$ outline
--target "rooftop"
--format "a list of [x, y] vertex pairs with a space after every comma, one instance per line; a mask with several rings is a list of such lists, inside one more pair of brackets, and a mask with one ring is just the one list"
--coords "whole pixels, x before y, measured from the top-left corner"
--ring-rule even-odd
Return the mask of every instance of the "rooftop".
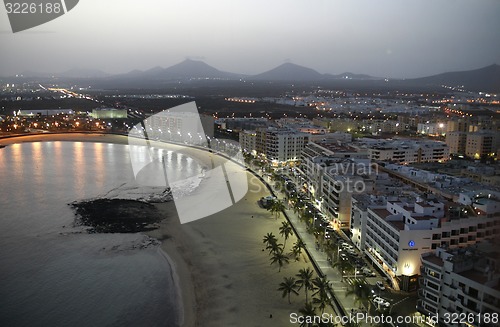
[[392, 215], [392, 213], [388, 211], [388, 210], [384, 208], [384, 209], [371, 208], [372, 211], [380, 217], [384, 219], [391, 215]]
[[400, 230], [404, 230], [405, 228], [405, 223], [401, 221], [390, 221], [388, 222], [396, 228], [396, 229]]
[[480, 284], [484, 284], [488, 282], [489, 280], [488, 278], [488, 274], [472, 269], [458, 273], [458, 275], [462, 276], [466, 278], [474, 281]]
[[439, 257], [433, 254], [428, 254], [430, 255], [422, 256], [422, 260], [425, 261], [426, 261], [435, 265], [440, 266], [442, 267], [444, 264], [443, 260]]

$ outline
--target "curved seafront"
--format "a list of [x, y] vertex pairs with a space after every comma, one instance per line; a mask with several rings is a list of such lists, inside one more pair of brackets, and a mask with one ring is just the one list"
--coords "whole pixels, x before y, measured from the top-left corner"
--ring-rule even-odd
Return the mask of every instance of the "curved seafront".
[[[138, 316], [144, 319], [142, 325], [175, 326], [174, 321], [183, 322], [183, 326], [290, 326], [289, 314], [302, 306], [304, 301], [303, 294], [292, 299], [292, 306], [286, 300], [281, 298], [281, 293], [276, 290], [283, 277], [294, 276], [301, 267], [313, 267], [302, 259], [298, 262], [291, 262], [278, 273], [277, 267], [270, 265], [269, 257], [263, 249], [262, 237], [269, 232], [279, 235], [280, 218], [277, 222], [268, 211], [258, 207], [257, 202], [261, 197], [269, 194], [265, 186], [255, 177], [248, 172], [249, 190], [245, 197], [234, 205], [218, 213], [200, 220], [181, 225], [177, 217], [174, 202], [154, 204], [167, 218], [160, 223], [160, 228], [146, 234], [162, 241], [161, 250], [170, 258], [171, 267], [163, 266], [163, 277], [155, 277], [172, 283], [168, 285], [161, 285], [164, 293], [168, 290], [170, 300], [178, 287], [173, 283], [178, 281], [182, 297], [183, 317], [162, 317], [152, 308], [132, 311], [119, 319], [111, 312], [107, 314], [112, 318], [104, 319], [95, 325], [127, 325], [127, 317]], [[127, 137], [112, 135], [70, 135], [49, 135], [21, 137], [16, 142], [60, 141], [127, 144]], [[226, 159], [198, 149], [183, 147], [182, 153], [196, 160], [200, 165], [209, 167], [213, 160], [217, 161]], [[125, 307], [132, 308], [137, 305], [136, 299], [130, 298], [122, 303]], [[210, 192], [210, 186], [202, 181], [196, 190], [202, 192]], [[175, 308], [176, 304], [165, 299], [162, 303], [167, 311]], [[158, 287], [151, 288], [147, 282], [144, 286], [148, 294], [157, 294]], [[297, 239], [293, 236], [287, 240], [287, 251]], [[14, 144], [16, 139], [0, 140], [0, 144]], [[66, 235], [65, 237], [85, 238], [90, 235]], [[122, 246], [119, 240], [109, 248]], [[179, 150], [177, 145], [166, 145], [171, 149]], [[110, 237], [107, 235], [92, 235], [92, 237]], [[0, 312], [0, 318], [4, 319], [5, 313]], [[149, 323], [154, 319], [160, 319], [153, 324]], [[132, 237], [132, 235], [122, 235], [119, 237]], [[146, 249], [137, 252], [150, 252]], [[106, 146], [100, 150], [105, 152]]]

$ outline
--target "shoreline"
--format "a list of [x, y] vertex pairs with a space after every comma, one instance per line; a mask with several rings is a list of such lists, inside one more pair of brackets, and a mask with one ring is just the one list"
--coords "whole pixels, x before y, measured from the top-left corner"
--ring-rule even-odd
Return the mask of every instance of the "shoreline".
[[[304, 294], [293, 296], [291, 306], [277, 290], [279, 283], [283, 281], [283, 277], [295, 276], [300, 268], [313, 268], [310, 262], [292, 260], [278, 272], [278, 268], [270, 263], [270, 258], [262, 242], [263, 235], [272, 232], [283, 243], [278, 229], [284, 219], [283, 215], [277, 221], [271, 213], [256, 204], [259, 199], [270, 194], [266, 186], [251, 173], [247, 172], [249, 190], [241, 200], [229, 207], [203, 219], [183, 224], [179, 220], [174, 202], [153, 203], [167, 217], [161, 221], [158, 229], [142, 233], [161, 241], [160, 251], [164, 252], [166, 260], [171, 259], [172, 278], [175, 282], [178, 301], [182, 306], [183, 320], [179, 317], [182, 326], [255, 326], [275, 325], [290, 325], [290, 313], [297, 312], [304, 305]], [[0, 145], [8, 140], [8, 144], [49, 141], [94, 142], [128, 144], [127, 136], [101, 134], [97, 135], [87, 134], [51, 134], [47, 135], [25, 136], [18, 138], [0, 139]], [[179, 150], [208, 167], [212, 167], [212, 160], [228, 160], [222, 156], [199, 149], [166, 143], [158, 143], [169, 149]], [[290, 250], [297, 238], [294, 234], [286, 242], [286, 253]], [[210, 191], [210, 186], [202, 180], [196, 191]]]

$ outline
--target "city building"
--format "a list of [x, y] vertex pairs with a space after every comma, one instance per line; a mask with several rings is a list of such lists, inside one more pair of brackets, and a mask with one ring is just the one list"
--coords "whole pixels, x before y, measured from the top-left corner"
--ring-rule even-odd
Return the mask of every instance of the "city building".
[[255, 149], [258, 154], [264, 154], [268, 160], [275, 164], [280, 164], [290, 162], [298, 161], [302, 152], [309, 140], [310, 134], [298, 132], [297, 131], [285, 128], [279, 128], [269, 127], [267, 128], [260, 128], [256, 130], [256, 136]]
[[[375, 202], [366, 205], [366, 229], [359, 231], [365, 239], [364, 249], [366, 254], [376, 266], [390, 278], [394, 287], [409, 291], [415, 290], [417, 286], [417, 277], [420, 272], [420, 256], [424, 253], [431, 252], [440, 247], [455, 248], [468, 246], [483, 240], [495, 238], [500, 234], [500, 215], [493, 213], [477, 214], [471, 206], [439, 201], [434, 197], [427, 194], [427, 198], [423, 196], [401, 196], [396, 200], [388, 200], [384, 207]], [[355, 203], [356, 208], [352, 211], [360, 212], [364, 208]]]
[[458, 131], [451, 131], [453, 132], [448, 132], [446, 135], [446, 144], [448, 145], [450, 154], [466, 155], [465, 154], [466, 150], [467, 138], [467, 134], [466, 132]]
[[375, 175], [366, 152], [357, 152], [354, 148], [344, 145], [339, 145], [335, 143], [325, 144], [318, 144], [310, 142], [306, 147], [302, 153], [300, 166], [296, 167], [301, 179], [300, 184], [304, 191], [309, 194], [314, 201], [316, 206], [324, 216], [331, 220], [334, 226], [339, 229], [349, 230], [351, 218], [351, 195], [365, 192], [373, 190], [373, 176]]
[[251, 153], [254, 155], [258, 154], [257, 153], [256, 148], [257, 150], [256, 144], [257, 134], [255, 130], [244, 130], [239, 133], [239, 141], [241, 148], [244, 152]]
[[498, 133], [493, 132], [489, 131], [481, 131], [483, 132], [468, 133], [466, 142], [465, 151], [465, 155], [471, 158], [479, 159], [485, 156], [489, 156], [493, 157], [498, 150]]
[[459, 194], [458, 203], [469, 206], [473, 209], [475, 214], [480, 215], [487, 215], [491, 217], [496, 215], [500, 215], [500, 192], [489, 190], [484, 189], [480, 190], [466, 192], [462, 192]]
[[394, 140], [381, 140], [377, 139], [361, 138], [358, 142], [357, 146], [361, 149], [367, 149], [370, 159], [378, 161], [388, 161], [402, 164], [426, 162], [441, 162], [449, 159], [449, 148], [444, 142], [423, 140], [400, 139]]
[[419, 295], [417, 306], [418, 310], [425, 315], [438, 317], [439, 323], [449, 326], [463, 326], [461, 319], [456, 319], [455, 323], [445, 318], [454, 316], [465, 317], [468, 326], [498, 326], [500, 309], [500, 251], [496, 248], [494, 243], [478, 244], [462, 248], [449, 249], [445, 247], [437, 248], [435, 252], [424, 253], [421, 257], [421, 273]]
[[468, 119], [464, 119], [460, 118], [461, 119], [450, 119], [447, 123], [446, 128], [446, 132], [447, 134], [451, 132], [469, 132], [469, 128], [470, 122]]

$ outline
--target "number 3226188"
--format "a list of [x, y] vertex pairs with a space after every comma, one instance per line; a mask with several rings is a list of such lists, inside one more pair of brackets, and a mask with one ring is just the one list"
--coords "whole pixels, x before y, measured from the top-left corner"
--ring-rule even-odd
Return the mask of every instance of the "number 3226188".
[[50, 14], [59, 14], [62, 10], [61, 3], [20, 3], [14, 2], [12, 3], [8, 2], [4, 4], [8, 14], [35, 14], [39, 13]]
[[472, 324], [474, 323], [479, 324], [483, 323], [490, 324], [498, 324], [499, 320], [499, 313], [482, 313], [478, 314], [472, 313], [444, 313], [444, 323], [449, 324], [467, 324], [465, 323]]

